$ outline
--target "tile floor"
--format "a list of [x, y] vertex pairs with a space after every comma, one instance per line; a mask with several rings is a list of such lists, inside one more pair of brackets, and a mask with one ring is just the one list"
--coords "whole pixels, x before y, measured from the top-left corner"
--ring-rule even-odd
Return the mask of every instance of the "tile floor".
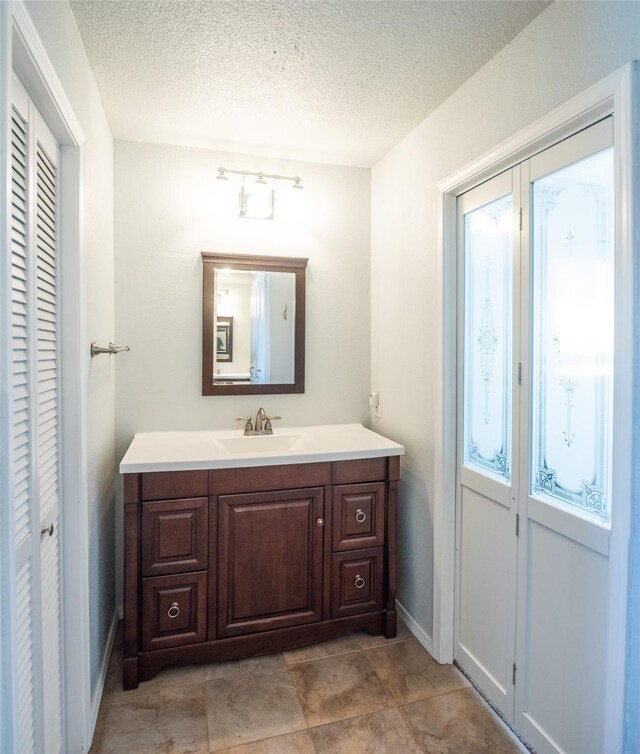
[[361, 633], [305, 648], [246, 660], [167, 669], [134, 691], [122, 691], [120, 642], [116, 640], [90, 754], [278, 754], [514, 754], [526, 751], [454, 667], [438, 665], [402, 624], [396, 639], [390, 640]]

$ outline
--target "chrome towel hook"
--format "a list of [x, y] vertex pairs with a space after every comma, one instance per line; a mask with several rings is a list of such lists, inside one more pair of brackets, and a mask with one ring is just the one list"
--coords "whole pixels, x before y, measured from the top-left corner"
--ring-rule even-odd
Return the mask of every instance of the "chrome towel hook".
[[116, 354], [121, 352], [130, 351], [130, 346], [119, 346], [113, 343], [114, 342], [109, 342], [108, 347], [99, 346], [95, 341], [91, 343], [90, 352], [92, 358], [100, 354]]

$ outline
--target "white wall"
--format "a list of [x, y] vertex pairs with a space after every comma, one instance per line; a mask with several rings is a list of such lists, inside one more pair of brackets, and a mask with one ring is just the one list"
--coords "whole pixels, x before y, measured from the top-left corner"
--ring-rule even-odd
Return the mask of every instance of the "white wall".
[[399, 599], [428, 635], [432, 635], [433, 563], [434, 396], [435, 382], [435, 289], [436, 183], [632, 59], [640, 58], [640, 2], [555, 2], [391, 151], [372, 169], [372, 389], [381, 392], [382, 417], [373, 421], [373, 428], [406, 445], [407, 453], [402, 464], [400, 494], [400, 576]]
[[[103, 344], [114, 338], [113, 176], [113, 142], [98, 93], [70, 7], [66, 2], [26, 2], [27, 8], [86, 138], [85, 207], [85, 244], [87, 337]], [[114, 576], [114, 494], [115, 472], [114, 445], [115, 379], [113, 359], [101, 357], [91, 361], [88, 379], [88, 494], [90, 623], [90, 659], [92, 702], [102, 689], [97, 685], [115, 607]]]
[[[130, 345], [132, 351], [116, 358], [116, 456], [119, 461], [137, 431], [241, 428], [235, 417], [255, 413], [260, 406], [283, 417], [281, 425], [367, 421], [370, 372], [369, 327], [370, 295], [370, 171], [193, 149], [115, 141], [116, 334], [118, 342]], [[306, 300], [306, 388], [304, 394], [265, 396], [201, 396], [202, 252], [249, 253], [308, 257]], [[234, 168], [303, 176], [304, 192], [292, 192], [302, 204], [295, 213], [287, 213], [286, 201], [277, 197], [276, 220], [264, 221], [216, 216], [213, 195], [222, 182], [214, 181], [219, 165]]]

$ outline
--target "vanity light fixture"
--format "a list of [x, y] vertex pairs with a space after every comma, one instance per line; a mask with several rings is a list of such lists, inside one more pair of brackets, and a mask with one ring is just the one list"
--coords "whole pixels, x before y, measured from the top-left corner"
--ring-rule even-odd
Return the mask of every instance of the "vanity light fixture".
[[[239, 193], [239, 216], [248, 219], [273, 219], [275, 212], [275, 187], [276, 181], [289, 181], [293, 182], [292, 189], [303, 189], [300, 176], [286, 176], [275, 174], [269, 174], [261, 172], [235, 170], [219, 167], [216, 180], [229, 181], [229, 174], [242, 176], [242, 180]], [[249, 177], [255, 177], [256, 181], [248, 181]]]

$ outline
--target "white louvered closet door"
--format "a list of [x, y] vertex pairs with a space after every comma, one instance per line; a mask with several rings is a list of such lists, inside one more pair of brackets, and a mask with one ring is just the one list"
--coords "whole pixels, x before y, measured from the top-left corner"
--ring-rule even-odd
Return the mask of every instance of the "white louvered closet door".
[[55, 754], [62, 751], [63, 739], [62, 617], [60, 483], [58, 279], [58, 168], [59, 146], [18, 80], [13, 76], [11, 164], [12, 170], [12, 219], [13, 403], [14, 441], [13, 453], [16, 593], [15, 609], [15, 712], [17, 752]]

